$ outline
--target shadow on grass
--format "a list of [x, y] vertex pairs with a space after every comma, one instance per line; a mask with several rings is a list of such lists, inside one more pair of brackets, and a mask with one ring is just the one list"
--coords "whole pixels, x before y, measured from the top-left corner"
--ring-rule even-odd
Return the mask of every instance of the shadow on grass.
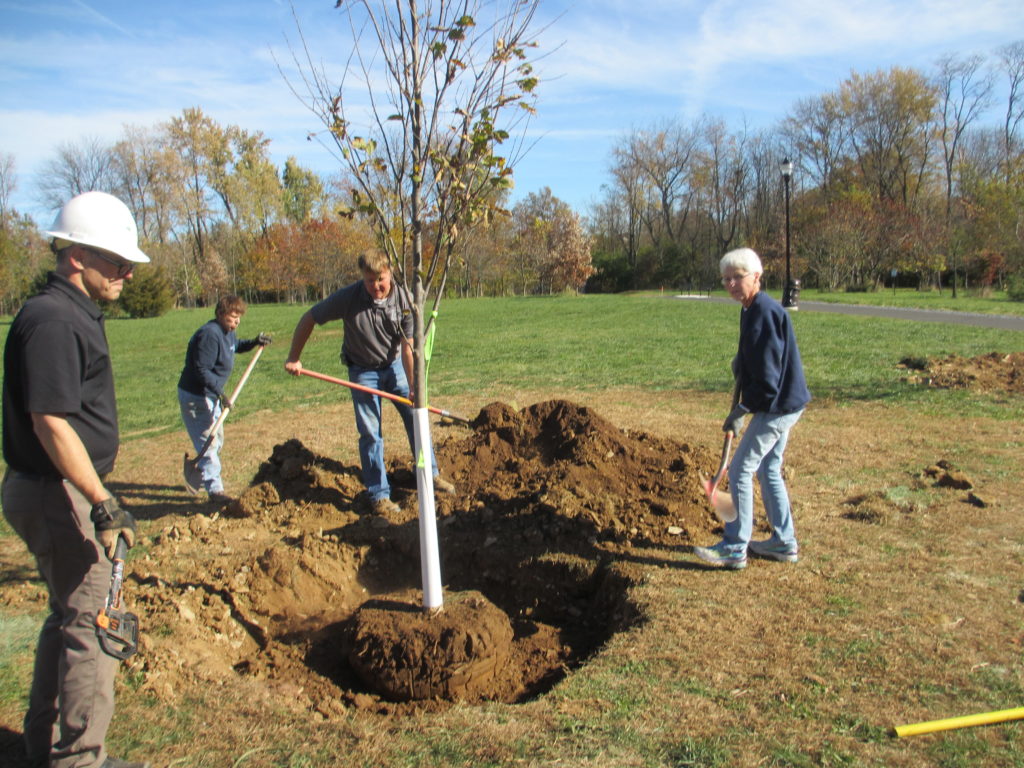
[[[12, 564], [4, 562], [0, 562], [0, 584], [20, 582], [36, 582], [43, 583], [38, 571], [33, 561], [28, 561], [22, 564]], [[27, 549], [25, 554], [28, 556]]]
[[182, 485], [173, 486], [169, 485], [122, 482], [111, 482], [107, 487], [138, 520], [157, 520], [168, 515], [210, 514], [220, 509], [222, 505], [208, 501], [205, 491], [195, 496], [188, 493]]

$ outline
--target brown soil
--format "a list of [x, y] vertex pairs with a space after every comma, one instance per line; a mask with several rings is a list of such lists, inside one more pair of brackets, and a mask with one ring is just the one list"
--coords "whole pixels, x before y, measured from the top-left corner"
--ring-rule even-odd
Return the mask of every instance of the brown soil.
[[939, 359], [906, 358], [900, 362], [900, 366], [915, 372], [906, 378], [909, 382], [944, 388], [965, 388], [988, 392], [1004, 391], [1019, 394], [1024, 392], [1024, 353], [1006, 354], [994, 352], [972, 358], [965, 358], [955, 355]]
[[513, 661], [513, 629], [508, 616], [478, 592], [455, 592], [449, 594], [443, 610], [428, 614], [418, 608], [414, 600], [376, 599], [363, 604], [353, 616], [351, 631], [352, 641], [348, 661], [364, 684], [392, 701], [445, 700], [467, 700], [496, 697], [496, 691], [503, 689], [508, 677], [522, 678]]
[[[547, 689], [619, 631], [637, 621], [638, 611], [625, 594], [634, 577], [609, 565], [655, 547], [706, 540], [716, 526], [702, 490], [701, 476], [713, 473], [719, 458], [705, 448], [618, 428], [587, 407], [555, 399], [517, 411], [501, 402], [484, 407], [468, 429], [455, 430], [437, 448], [438, 462], [457, 487], [456, 495], [436, 495], [439, 538], [446, 597], [441, 617], [425, 617], [420, 607], [419, 537], [414, 474], [403, 460], [391, 460], [389, 474], [401, 513], [387, 517], [370, 514], [356, 467], [315, 453], [294, 439], [276, 445], [240, 498], [223, 508], [183, 517], [149, 540], [147, 557], [130, 561], [127, 590], [144, 629], [142, 653], [132, 662], [147, 687], [166, 698], [197, 683], [221, 682], [240, 675], [264, 680], [292, 706], [336, 716], [349, 706], [385, 713], [442, 707], [453, 701], [523, 701]], [[201, 567], [180, 572], [183, 558]]]

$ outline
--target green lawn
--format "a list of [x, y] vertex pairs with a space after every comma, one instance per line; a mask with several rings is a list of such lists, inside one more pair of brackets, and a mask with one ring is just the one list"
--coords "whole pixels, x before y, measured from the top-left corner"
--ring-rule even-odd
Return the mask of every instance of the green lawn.
[[[431, 369], [431, 397], [443, 406], [443, 396], [457, 393], [562, 388], [597, 390], [611, 387], [727, 391], [730, 385], [729, 363], [737, 342], [738, 306], [726, 303], [676, 300], [668, 294], [640, 293], [636, 294], [450, 300], [442, 304]], [[895, 398], [925, 404], [973, 397], [963, 393], [931, 393], [904, 386], [896, 363], [905, 356], [977, 355], [993, 351], [1024, 351], [1024, 334], [974, 327], [805, 312], [792, 315], [810, 386], [815, 397], [848, 400]], [[189, 337], [211, 314], [209, 309], [177, 310], [155, 319], [109, 321], [107, 327], [114, 362], [122, 433], [126, 440], [181, 428], [175, 389]], [[243, 338], [265, 330], [276, 338], [257, 365], [236, 408], [235, 419], [261, 409], [279, 410], [337, 400], [339, 387], [304, 377], [296, 379], [282, 371], [291, 333], [305, 306], [260, 305], [250, 307], [238, 331]], [[316, 328], [303, 356], [304, 367], [344, 378], [345, 372], [340, 363], [341, 323]], [[239, 356], [231, 386], [244, 370], [249, 355]], [[0, 326], [6, 339], [9, 317]]]

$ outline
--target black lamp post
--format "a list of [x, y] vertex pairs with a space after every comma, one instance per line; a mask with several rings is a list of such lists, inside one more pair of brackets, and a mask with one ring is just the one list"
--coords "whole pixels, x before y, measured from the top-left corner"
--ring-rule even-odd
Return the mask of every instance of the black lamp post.
[[786, 309], [798, 310], [799, 287], [799, 280], [792, 279], [791, 272], [790, 227], [790, 183], [793, 172], [793, 164], [787, 156], [780, 164], [782, 176], [784, 181], [785, 197], [785, 242], [786, 264], [786, 283], [783, 293], [782, 304]]

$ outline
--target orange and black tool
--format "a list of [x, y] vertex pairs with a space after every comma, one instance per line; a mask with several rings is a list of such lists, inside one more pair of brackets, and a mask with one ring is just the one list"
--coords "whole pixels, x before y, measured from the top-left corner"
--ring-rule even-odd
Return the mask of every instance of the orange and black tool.
[[121, 596], [127, 550], [127, 543], [123, 536], [119, 536], [115, 549], [110, 587], [104, 608], [100, 610], [96, 618], [97, 630], [101, 647], [108, 655], [123, 660], [133, 655], [138, 650], [138, 620], [135, 614], [121, 610]]

